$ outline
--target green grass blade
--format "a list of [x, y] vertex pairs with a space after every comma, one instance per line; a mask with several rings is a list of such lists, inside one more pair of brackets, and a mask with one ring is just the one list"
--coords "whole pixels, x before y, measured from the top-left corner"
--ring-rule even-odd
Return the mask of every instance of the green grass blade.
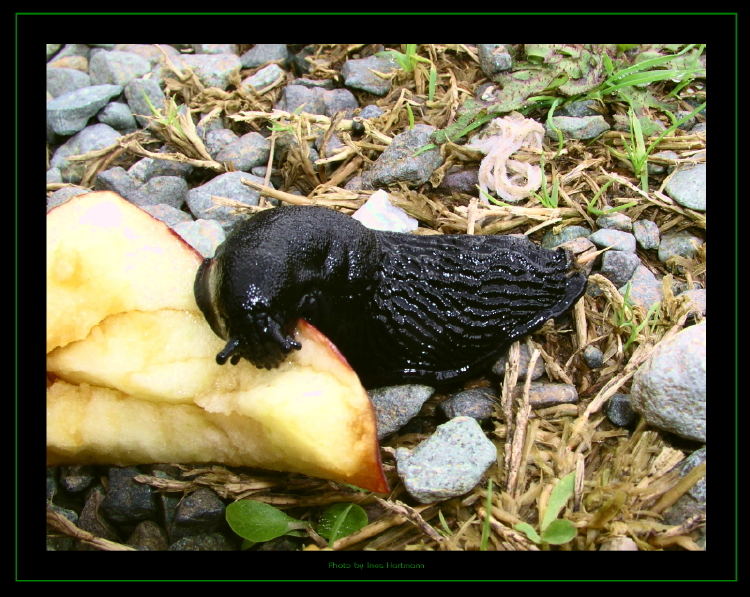
[[431, 64], [429, 73], [428, 86], [428, 99], [430, 102], [434, 101], [435, 94], [437, 81], [437, 72], [434, 64]]
[[492, 502], [493, 485], [491, 477], [488, 481], [487, 493], [485, 507], [485, 517], [483, 523], [480, 546], [480, 551], [486, 551], [489, 539], [490, 521]]
[[574, 492], [575, 472], [573, 471], [565, 476], [557, 482], [550, 494], [540, 527], [543, 533], [558, 516]]

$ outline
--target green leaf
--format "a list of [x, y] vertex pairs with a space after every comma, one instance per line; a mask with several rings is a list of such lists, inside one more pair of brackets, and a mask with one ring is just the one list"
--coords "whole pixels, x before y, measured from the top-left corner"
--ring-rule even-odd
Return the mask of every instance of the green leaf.
[[409, 127], [409, 129], [413, 129], [415, 124], [413, 112], [409, 103], [405, 103], [406, 108], [408, 117]]
[[429, 73], [428, 86], [428, 100], [432, 102], [434, 99], [436, 89], [437, 77], [437, 72], [434, 64], [431, 64]]
[[523, 522], [515, 524], [513, 528], [518, 531], [524, 533], [529, 539], [535, 543], [541, 543], [542, 539], [533, 527], [527, 523]]
[[368, 524], [368, 518], [366, 512], [361, 507], [356, 504], [350, 503], [337, 503], [330, 506], [322, 513], [317, 526], [317, 531], [320, 535], [329, 540], [329, 544], [333, 544], [337, 540], [343, 537], [353, 534]]
[[572, 540], [577, 534], [577, 529], [570, 521], [563, 519], [557, 519], [552, 521], [543, 533], [542, 532], [541, 540], [547, 543], [557, 545], [563, 544]]
[[240, 500], [227, 506], [225, 513], [226, 520], [232, 530], [241, 537], [252, 542], [265, 542], [283, 535], [293, 530], [307, 527], [307, 523], [293, 518], [281, 511], [267, 504], [251, 500]]
[[559, 513], [573, 494], [574, 490], [575, 472], [571, 472], [557, 482], [550, 495], [544, 515], [540, 527], [543, 533], [547, 528], [557, 517]]

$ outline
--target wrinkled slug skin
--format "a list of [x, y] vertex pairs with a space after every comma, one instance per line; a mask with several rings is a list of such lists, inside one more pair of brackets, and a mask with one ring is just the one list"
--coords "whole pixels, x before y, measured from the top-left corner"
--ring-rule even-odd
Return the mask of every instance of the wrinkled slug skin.
[[291, 332], [297, 319], [304, 318], [326, 334], [342, 352], [367, 387], [414, 381], [436, 384], [453, 383], [484, 372], [511, 342], [567, 311], [585, 290], [586, 276], [573, 270], [565, 250], [546, 250], [523, 238], [504, 236], [445, 235], [423, 236], [370, 230], [349, 216], [322, 207], [294, 206], [269, 209], [237, 225], [212, 258], [205, 260], [195, 279], [196, 300], [215, 333], [228, 342], [216, 361], [244, 358], [260, 367], [273, 368], [295, 347]]

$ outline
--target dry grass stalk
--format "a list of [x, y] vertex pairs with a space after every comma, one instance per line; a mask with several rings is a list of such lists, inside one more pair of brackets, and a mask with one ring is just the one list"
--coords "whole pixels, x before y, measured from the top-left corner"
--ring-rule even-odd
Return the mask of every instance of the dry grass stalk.
[[[364, 203], [365, 199], [361, 198], [343, 199], [332, 199], [321, 197], [316, 197], [310, 198], [281, 191], [266, 186], [248, 179], [241, 179], [242, 183], [256, 190], [260, 191], [262, 195], [268, 196], [293, 205], [317, 205], [329, 207], [344, 207], [350, 209], [358, 209]], [[338, 193], [346, 193], [346, 191], [339, 189], [326, 189], [333, 190]], [[357, 193], [350, 193], [349, 196], [358, 197]]]
[[500, 402], [506, 426], [505, 433], [504, 460], [505, 486], [508, 486], [510, 480], [511, 454], [511, 448], [513, 436], [513, 417], [512, 410], [513, 394], [517, 383], [519, 366], [520, 349], [520, 345], [517, 340], [510, 347], [506, 361], [504, 378], [502, 386], [501, 398]]
[[54, 511], [48, 504], [46, 518], [47, 525], [56, 531], [75, 539], [102, 551], [137, 551], [132, 546], [125, 545], [96, 536], [91, 533], [80, 528], [65, 517]]
[[529, 394], [532, 372], [541, 353], [536, 348], [531, 355], [524, 385], [522, 398], [517, 410], [513, 430], [513, 436], [511, 444], [511, 452], [506, 489], [509, 494], [515, 497], [519, 486], [518, 481], [524, 459], [523, 460], [526, 430], [529, 420], [531, 409], [529, 402]]
[[441, 535], [430, 525], [423, 519], [418, 510], [409, 506], [398, 500], [384, 500], [375, 496], [375, 500], [379, 503], [386, 509], [398, 515], [402, 516], [432, 540], [438, 543], [438, 545], [443, 545], [445, 538]]

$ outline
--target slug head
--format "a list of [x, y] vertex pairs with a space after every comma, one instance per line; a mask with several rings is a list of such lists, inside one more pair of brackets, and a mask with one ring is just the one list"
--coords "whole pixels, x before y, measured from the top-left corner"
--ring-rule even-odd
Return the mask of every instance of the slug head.
[[300, 349], [300, 344], [295, 341], [282, 313], [273, 310], [269, 296], [262, 289], [262, 276], [258, 277], [250, 268], [244, 267], [237, 271], [227, 271], [225, 260], [220, 252], [215, 258], [204, 260], [198, 270], [194, 285], [194, 292], [197, 304], [215, 334], [228, 342], [216, 357], [217, 364], [224, 364], [229, 358], [235, 365], [241, 357], [260, 367], [270, 369], [277, 366], [292, 349]]

